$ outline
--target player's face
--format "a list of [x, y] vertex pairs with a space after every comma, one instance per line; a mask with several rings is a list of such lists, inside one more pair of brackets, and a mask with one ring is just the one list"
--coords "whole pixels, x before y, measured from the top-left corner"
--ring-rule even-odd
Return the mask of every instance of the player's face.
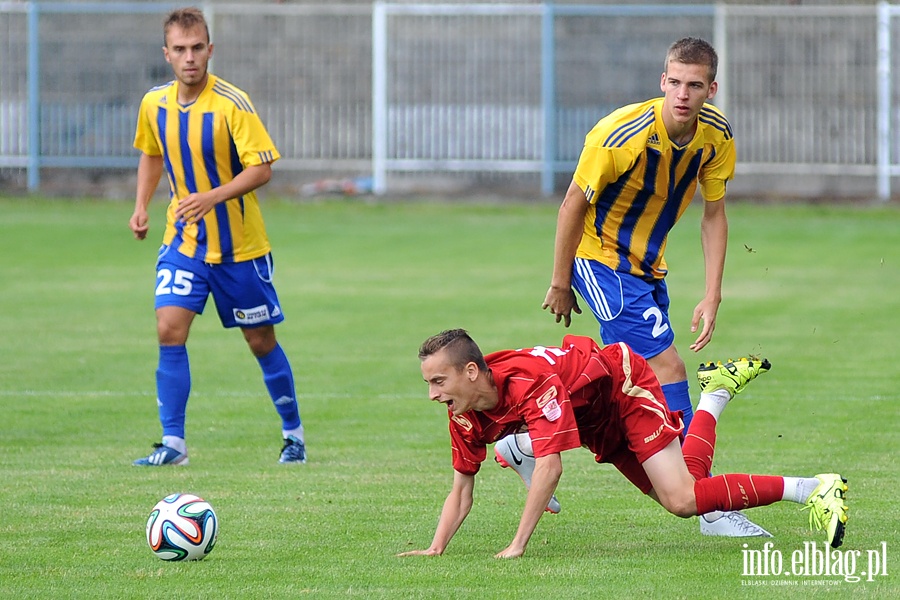
[[709, 82], [709, 69], [706, 65], [686, 64], [676, 61], [669, 61], [666, 72], [661, 75], [661, 89], [665, 95], [663, 108], [665, 120], [680, 125], [692, 125], [696, 119], [704, 103], [714, 97], [717, 89], [717, 82]]
[[477, 390], [475, 382], [478, 376], [477, 366], [473, 363], [469, 363], [461, 370], [457, 369], [451, 362], [444, 349], [423, 359], [421, 365], [422, 375], [428, 386], [428, 393], [431, 400], [445, 404], [455, 417], [474, 408], [477, 397]]
[[186, 29], [172, 25], [166, 35], [166, 45], [163, 49], [165, 58], [172, 66], [176, 79], [182, 84], [189, 87], [205, 85], [207, 74], [208, 63], [213, 51], [213, 45], [209, 43], [205, 28], [199, 26]]

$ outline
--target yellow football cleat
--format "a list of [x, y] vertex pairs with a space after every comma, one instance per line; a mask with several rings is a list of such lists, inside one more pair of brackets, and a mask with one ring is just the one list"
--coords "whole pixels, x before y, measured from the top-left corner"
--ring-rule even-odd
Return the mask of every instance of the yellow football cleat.
[[842, 544], [846, 524], [848, 520], [848, 508], [845, 504], [845, 494], [848, 490], [847, 480], [838, 474], [820, 474], [815, 477], [821, 482], [807, 500], [802, 510], [810, 509], [809, 520], [811, 529], [826, 531], [827, 540], [831, 547], [836, 548]]
[[722, 362], [701, 364], [697, 372], [701, 392], [711, 392], [721, 389], [725, 389], [729, 391], [732, 397], [744, 390], [747, 384], [761, 374], [770, 370], [772, 364], [766, 359], [752, 359], [742, 358], [738, 360], [730, 359], [723, 364]]

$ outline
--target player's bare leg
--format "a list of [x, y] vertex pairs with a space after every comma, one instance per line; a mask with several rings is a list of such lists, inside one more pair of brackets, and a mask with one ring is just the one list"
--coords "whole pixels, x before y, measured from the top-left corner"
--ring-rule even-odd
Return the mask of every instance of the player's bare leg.
[[[686, 368], [674, 345], [648, 360], [661, 384], [671, 410], [682, 410], [685, 424], [688, 431], [693, 415], [693, 411], [688, 390]], [[773, 537], [770, 533], [752, 521], [739, 511], [714, 511], [700, 516], [698, 520], [701, 534], [709, 536], [736, 537]]]

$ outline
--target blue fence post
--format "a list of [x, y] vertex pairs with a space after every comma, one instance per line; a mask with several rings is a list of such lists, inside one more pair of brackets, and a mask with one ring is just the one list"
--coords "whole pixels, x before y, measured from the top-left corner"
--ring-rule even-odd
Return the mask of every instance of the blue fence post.
[[28, 45], [27, 85], [28, 125], [27, 188], [29, 192], [36, 192], [40, 185], [40, 158], [41, 154], [40, 107], [40, 78], [39, 27], [39, 2], [33, 1], [28, 4], [27, 17]]
[[877, 146], [876, 169], [877, 188], [878, 196], [881, 201], [886, 201], [890, 199], [891, 191], [892, 158], [891, 153], [892, 129], [891, 66], [891, 34], [892, 16], [890, 10], [891, 5], [887, 2], [881, 1], [877, 6], [877, 120]]
[[554, 193], [555, 167], [557, 155], [557, 124], [555, 82], [555, 8], [553, 0], [549, 0], [542, 5], [541, 64], [541, 86], [544, 142], [543, 147], [543, 163], [541, 177], [541, 191], [546, 198]]
[[373, 4], [372, 21], [372, 81], [372, 157], [373, 191], [376, 195], [384, 195], [387, 190], [386, 172], [388, 143], [387, 138], [387, 12], [385, 3], [379, 0]]

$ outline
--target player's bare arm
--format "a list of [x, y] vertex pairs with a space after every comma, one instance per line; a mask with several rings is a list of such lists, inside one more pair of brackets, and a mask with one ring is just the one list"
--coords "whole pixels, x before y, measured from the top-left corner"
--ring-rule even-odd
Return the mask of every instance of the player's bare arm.
[[522, 556], [539, 520], [544, 513], [548, 503], [558, 484], [562, 473], [562, 466], [560, 454], [555, 453], [550, 455], [536, 459], [534, 472], [532, 476], [532, 483], [527, 496], [525, 505], [518, 529], [510, 545], [502, 551], [495, 555], [496, 558], [516, 558]]
[[554, 250], [553, 272], [550, 286], [542, 305], [542, 309], [549, 309], [558, 324], [562, 320], [566, 328], [571, 325], [571, 312], [582, 314], [571, 286], [573, 262], [583, 234], [583, 222], [589, 206], [583, 191], [573, 180], [559, 209]]
[[149, 224], [148, 207], [161, 177], [163, 169], [163, 156], [152, 156], [142, 153], [139, 162], [137, 174], [137, 181], [135, 210], [129, 221], [129, 226], [137, 240], [145, 239], [149, 230]]
[[465, 474], [455, 471], [454, 476], [453, 486], [444, 504], [436, 531], [432, 542], [428, 549], [416, 550], [400, 553], [396, 556], [415, 556], [419, 555], [430, 556], [441, 555], [444, 551], [452, 538], [463, 522], [471, 509], [473, 502], [474, 476]]
[[727, 244], [728, 227], [724, 199], [712, 202], [704, 202], [704, 212], [701, 223], [701, 241], [704, 257], [706, 284], [706, 289], [704, 297], [694, 310], [691, 327], [691, 332], [696, 332], [702, 320], [703, 326], [696, 340], [690, 345], [690, 349], [697, 352], [707, 345], [711, 339], [715, 328], [718, 308], [721, 302], [721, 292]]
[[219, 203], [230, 199], [237, 198], [266, 184], [271, 179], [271, 163], [264, 163], [245, 168], [239, 175], [229, 182], [207, 192], [199, 193], [193, 193], [179, 200], [175, 214], [175, 218], [189, 224], [198, 222]]

